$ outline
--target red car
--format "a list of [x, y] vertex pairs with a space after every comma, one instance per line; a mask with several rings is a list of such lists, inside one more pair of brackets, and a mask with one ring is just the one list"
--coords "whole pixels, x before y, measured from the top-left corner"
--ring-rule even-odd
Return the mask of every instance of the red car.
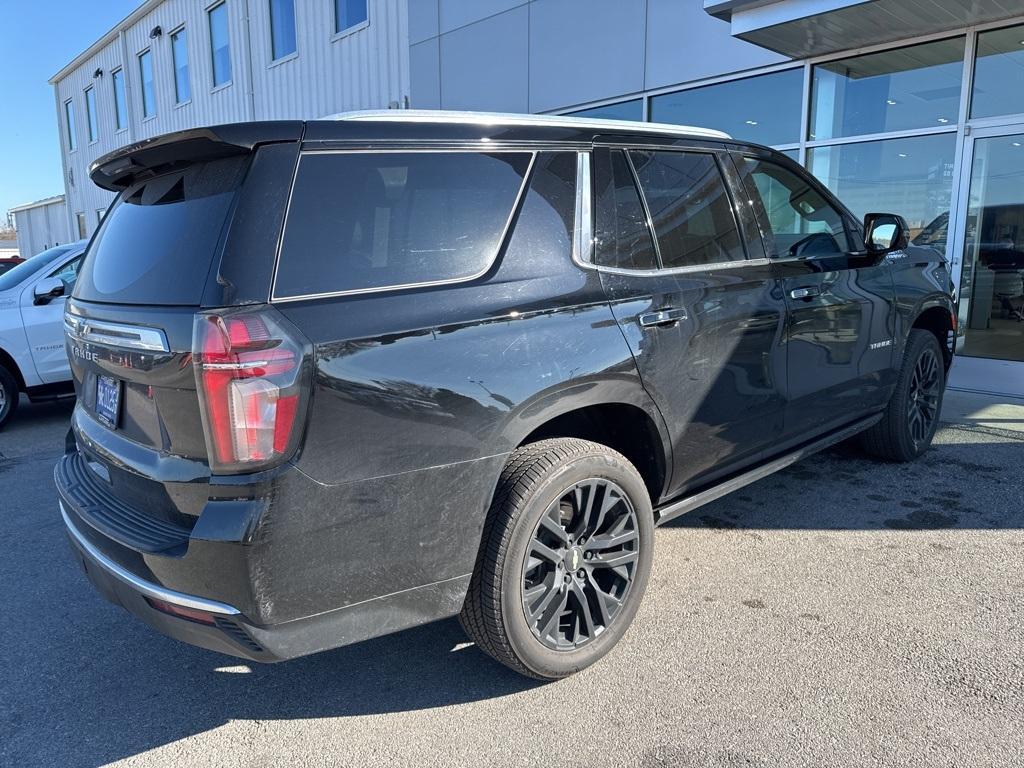
[[15, 255], [16, 256], [0, 256], [0, 275], [6, 272], [25, 260], [19, 256]]

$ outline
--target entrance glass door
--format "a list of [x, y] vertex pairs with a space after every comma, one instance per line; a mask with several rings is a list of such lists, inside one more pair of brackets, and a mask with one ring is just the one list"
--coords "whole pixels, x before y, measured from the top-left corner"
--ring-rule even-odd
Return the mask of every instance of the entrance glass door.
[[1006, 382], [1003, 391], [1013, 391], [1024, 384], [1024, 126], [1020, 126], [1017, 133], [978, 131], [969, 140], [965, 160], [969, 161], [970, 172], [966, 210], [958, 231], [962, 234], [959, 323], [961, 338], [957, 352], [965, 357], [1017, 362], [1023, 364], [1008, 366], [1021, 382]]

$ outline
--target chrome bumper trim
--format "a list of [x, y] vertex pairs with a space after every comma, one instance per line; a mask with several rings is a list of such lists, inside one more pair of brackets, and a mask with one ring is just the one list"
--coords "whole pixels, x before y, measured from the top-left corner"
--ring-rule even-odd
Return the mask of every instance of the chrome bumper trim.
[[101, 552], [84, 537], [70, 519], [62, 502], [59, 502], [61, 515], [68, 531], [76, 543], [96, 564], [110, 575], [143, 595], [179, 606], [221, 615], [240, 615], [239, 611], [230, 605], [170, 590], [140, 578], [106, 556]]

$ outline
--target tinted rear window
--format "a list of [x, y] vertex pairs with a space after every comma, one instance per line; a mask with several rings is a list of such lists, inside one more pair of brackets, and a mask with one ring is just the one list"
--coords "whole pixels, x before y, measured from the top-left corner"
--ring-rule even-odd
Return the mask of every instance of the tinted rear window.
[[530, 153], [418, 152], [307, 153], [300, 161], [287, 219], [273, 296], [283, 298], [349, 291], [379, 290], [403, 286], [471, 278], [486, 271], [495, 258], [530, 163]]
[[248, 155], [200, 163], [145, 181], [126, 190], [107, 213], [83, 264], [74, 295], [88, 301], [133, 304], [198, 305], [230, 212], [233, 200], [248, 163]]

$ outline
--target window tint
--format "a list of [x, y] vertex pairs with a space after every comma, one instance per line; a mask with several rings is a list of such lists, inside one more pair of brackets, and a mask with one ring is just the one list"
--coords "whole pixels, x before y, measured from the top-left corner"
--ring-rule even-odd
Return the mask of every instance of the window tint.
[[278, 297], [377, 289], [473, 277], [485, 270], [495, 258], [530, 162], [529, 153], [420, 152], [354, 153], [311, 153], [303, 156], [298, 169], [283, 240], [274, 296]]
[[567, 263], [571, 262], [576, 204], [576, 152], [540, 152], [530, 176], [530, 184], [508, 245], [507, 254], [503, 260], [502, 275], [508, 279], [545, 273], [539, 261]]
[[367, 0], [335, 0], [335, 32], [339, 33], [367, 21], [368, 17]]
[[248, 155], [194, 164], [182, 170], [149, 179], [124, 191], [106, 214], [85, 260], [76, 289], [76, 296], [84, 300], [129, 304], [198, 305], [236, 192], [249, 159]]
[[275, 60], [296, 52], [295, 14], [294, 0], [270, 0], [270, 16], [272, 57]]
[[114, 96], [116, 125], [118, 130], [125, 128], [128, 120], [124, 79], [124, 75], [123, 70], [119, 69], [112, 73], [112, 79]]
[[190, 90], [189, 64], [186, 33], [185, 29], [181, 29], [171, 34], [171, 46], [174, 70], [176, 103], [183, 103], [189, 101], [191, 97]]
[[745, 258], [730, 201], [720, 172], [713, 155], [698, 153], [630, 151], [630, 156], [654, 226], [663, 269], [741, 260]]
[[232, 75], [227, 13], [227, 6], [225, 2], [208, 10], [208, 17], [210, 36], [211, 58], [213, 81], [215, 87], [226, 83], [231, 80]]
[[806, 179], [774, 163], [746, 157], [744, 166], [757, 190], [759, 199], [763, 206], [774, 243], [766, 243], [769, 254], [775, 257], [805, 257], [835, 255], [850, 250], [843, 217]]
[[147, 50], [138, 55], [140, 79], [142, 95], [142, 112], [144, 117], [148, 117], [154, 115], [156, 111], [155, 95], [151, 52]]
[[595, 153], [595, 263], [600, 266], [631, 269], [656, 269], [658, 265], [645, 213], [630, 170], [621, 150], [600, 150]]

